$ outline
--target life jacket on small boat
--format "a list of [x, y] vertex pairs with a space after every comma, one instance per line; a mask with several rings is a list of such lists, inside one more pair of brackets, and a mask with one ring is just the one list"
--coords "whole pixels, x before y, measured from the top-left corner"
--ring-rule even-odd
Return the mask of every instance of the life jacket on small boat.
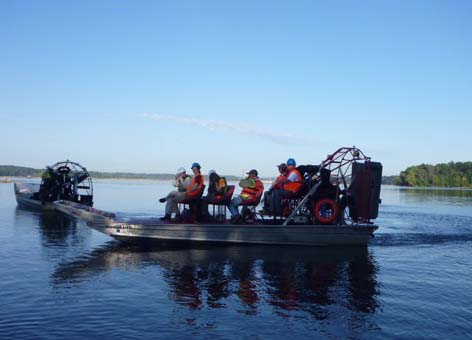
[[241, 192], [240, 197], [244, 200], [252, 199], [262, 194], [264, 187], [263, 182], [258, 179], [250, 179], [252, 183], [253, 180], [255, 182], [249, 186], [243, 188]]
[[203, 175], [199, 174], [194, 177], [187, 188], [186, 194], [187, 198], [191, 198], [190, 199], [198, 197], [200, 194], [204, 184], [204, 179]]
[[295, 193], [299, 191], [303, 185], [302, 180], [303, 179], [299, 171], [295, 168], [289, 172], [289, 173], [287, 177], [288, 178], [293, 174], [295, 174], [297, 178], [296, 181], [289, 181], [285, 183], [283, 187], [284, 189], [285, 190], [290, 191]]
[[287, 179], [287, 174], [284, 173], [284, 174], [279, 175], [276, 179], [271, 186], [271, 189], [283, 189], [283, 181], [284, 183]]

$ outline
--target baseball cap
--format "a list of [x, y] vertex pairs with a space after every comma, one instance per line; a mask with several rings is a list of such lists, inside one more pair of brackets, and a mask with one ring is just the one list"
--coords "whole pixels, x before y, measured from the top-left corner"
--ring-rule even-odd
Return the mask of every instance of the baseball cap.
[[254, 169], [253, 169], [248, 172], [246, 174], [258, 176], [258, 171]]
[[282, 163], [277, 166], [279, 169], [286, 170], [287, 169], [287, 165], [284, 163]]

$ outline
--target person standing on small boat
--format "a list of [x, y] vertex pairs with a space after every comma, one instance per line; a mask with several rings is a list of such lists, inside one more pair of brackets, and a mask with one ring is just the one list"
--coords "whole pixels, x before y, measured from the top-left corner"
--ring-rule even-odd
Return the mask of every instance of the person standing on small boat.
[[182, 187], [186, 190], [181, 192], [177, 191], [171, 191], [166, 197], [159, 200], [162, 203], [166, 202], [165, 212], [165, 216], [160, 218], [163, 220], [170, 221], [171, 219], [172, 213], [179, 214], [178, 207], [177, 203], [181, 202], [185, 200], [190, 199], [197, 197], [204, 184], [204, 177], [202, 176], [200, 171], [201, 167], [199, 163], [196, 162], [192, 164], [191, 168], [194, 174], [194, 176], [186, 187]]
[[239, 196], [233, 198], [228, 206], [228, 208], [231, 214], [231, 219], [230, 221], [232, 224], [240, 222], [241, 217], [238, 210], [238, 206], [242, 204], [244, 200], [245, 201], [251, 200], [255, 200], [257, 196], [263, 192], [264, 188], [263, 182], [259, 179], [257, 170], [253, 169], [247, 173], [249, 175], [238, 183], [243, 188]]
[[49, 201], [53, 201], [57, 199], [59, 194], [59, 183], [57, 179], [58, 175], [55, 172], [51, 167], [47, 166], [45, 171], [42, 175], [42, 183], [41, 183], [38, 195], [40, 200], [44, 203]]

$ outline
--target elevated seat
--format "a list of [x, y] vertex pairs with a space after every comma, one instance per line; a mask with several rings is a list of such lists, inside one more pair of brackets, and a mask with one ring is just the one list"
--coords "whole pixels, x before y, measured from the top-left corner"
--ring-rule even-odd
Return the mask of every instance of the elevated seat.
[[227, 187], [227, 192], [223, 195], [219, 195], [215, 196], [214, 200], [208, 204], [219, 205], [225, 205], [229, 204], [232, 198], [233, 194], [235, 190], [235, 186], [233, 185], [231, 185]]
[[255, 223], [257, 219], [256, 210], [256, 208], [259, 204], [261, 200], [263, 192], [263, 190], [257, 192], [256, 196], [247, 200], [242, 201], [241, 205], [243, 208], [241, 212], [242, 219], [244, 223]]
[[199, 212], [199, 203], [205, 189], [205, 185], [203, 185], [195, 197], [190, 198], [186, 198], [186, 199], [178, 203], [178, 208], [179, 212], [183, 212], [187, 209], [189, 212], [189, 214], [179, 214], [182, 216], [183, 222], [190, 223], [194, 223], [198, 222]]
[[304, 180], [303, 184], [300, 189], [296, 192], [292, 192], [288, 194], [282, 195], [279, 197], [281, 198], [282, 216], [280, 217], [287, 217], [292, 211], [292, 210], [296, 208], [302, 199], [303, 199], [307, 192], [307, 184]]
[[213, 199], [214, 200], [208, 203], [212, 205], [212, 217], [216, 219], [218, 222], [222, 222], [226, 221], [226, 209], [228, 204], [230, 203], [235, 190], [235, 185], [231, 185], [227, 187], [227, 192], [223, 195], [218, 195]]

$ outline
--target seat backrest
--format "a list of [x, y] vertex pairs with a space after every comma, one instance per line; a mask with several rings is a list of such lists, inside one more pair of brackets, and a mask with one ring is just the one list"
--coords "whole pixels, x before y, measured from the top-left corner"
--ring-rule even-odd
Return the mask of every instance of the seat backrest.
[[205, 185], [202, 185], [202, 186], [196, 195], [197, 196], [192, 197], [188, 197], [180, 202], [180, 203], [187, 204], [201, 199], [202, 196], [205, 189]]
[[258, 191], [255, 197], [255, 201], [260, 202], [262, 196], [264, 191], [264, 188], [262, 188], [259, 190]]
[[196, 199], [200, 199], [202, 196], [204, 192], [206, 185], [202, 185], [202, 186], [195, 198]]
[[225, 194], [222, 196], [223, 195], [219, 195], [215, 196], [211, 204], [220, 205], [225, 205], [229, 204], [232, 198], [235, 188], [234, 184], [229, 186], [227, 186], [227, 190]]
[[260, 202], [262, 197], [262, 192], [256, 196], [254, 200], [254, 204], [255, 206], [259, 205]]
[[227, 188], [227, 190], [224, 196], [225, 199], [231, 199], [233, 195], [235, 190], [235, 186], [233, 185], [229, 185]]
[[302, 184], [299, 190], [297, 191], [296, 196], [302, 196], [306, 195], [306, 194], [308, 190], [309, 185], [308, 181], [304, 179], [302, 182]]
[[260, 203], [262, 196], [263, 192], [263, 188], [262, 190], [259, 190], [254, 197], [248, 199], [242, 202], [242, 205], [246, 206], [250, 205], [251, 206], [256, 206]]

